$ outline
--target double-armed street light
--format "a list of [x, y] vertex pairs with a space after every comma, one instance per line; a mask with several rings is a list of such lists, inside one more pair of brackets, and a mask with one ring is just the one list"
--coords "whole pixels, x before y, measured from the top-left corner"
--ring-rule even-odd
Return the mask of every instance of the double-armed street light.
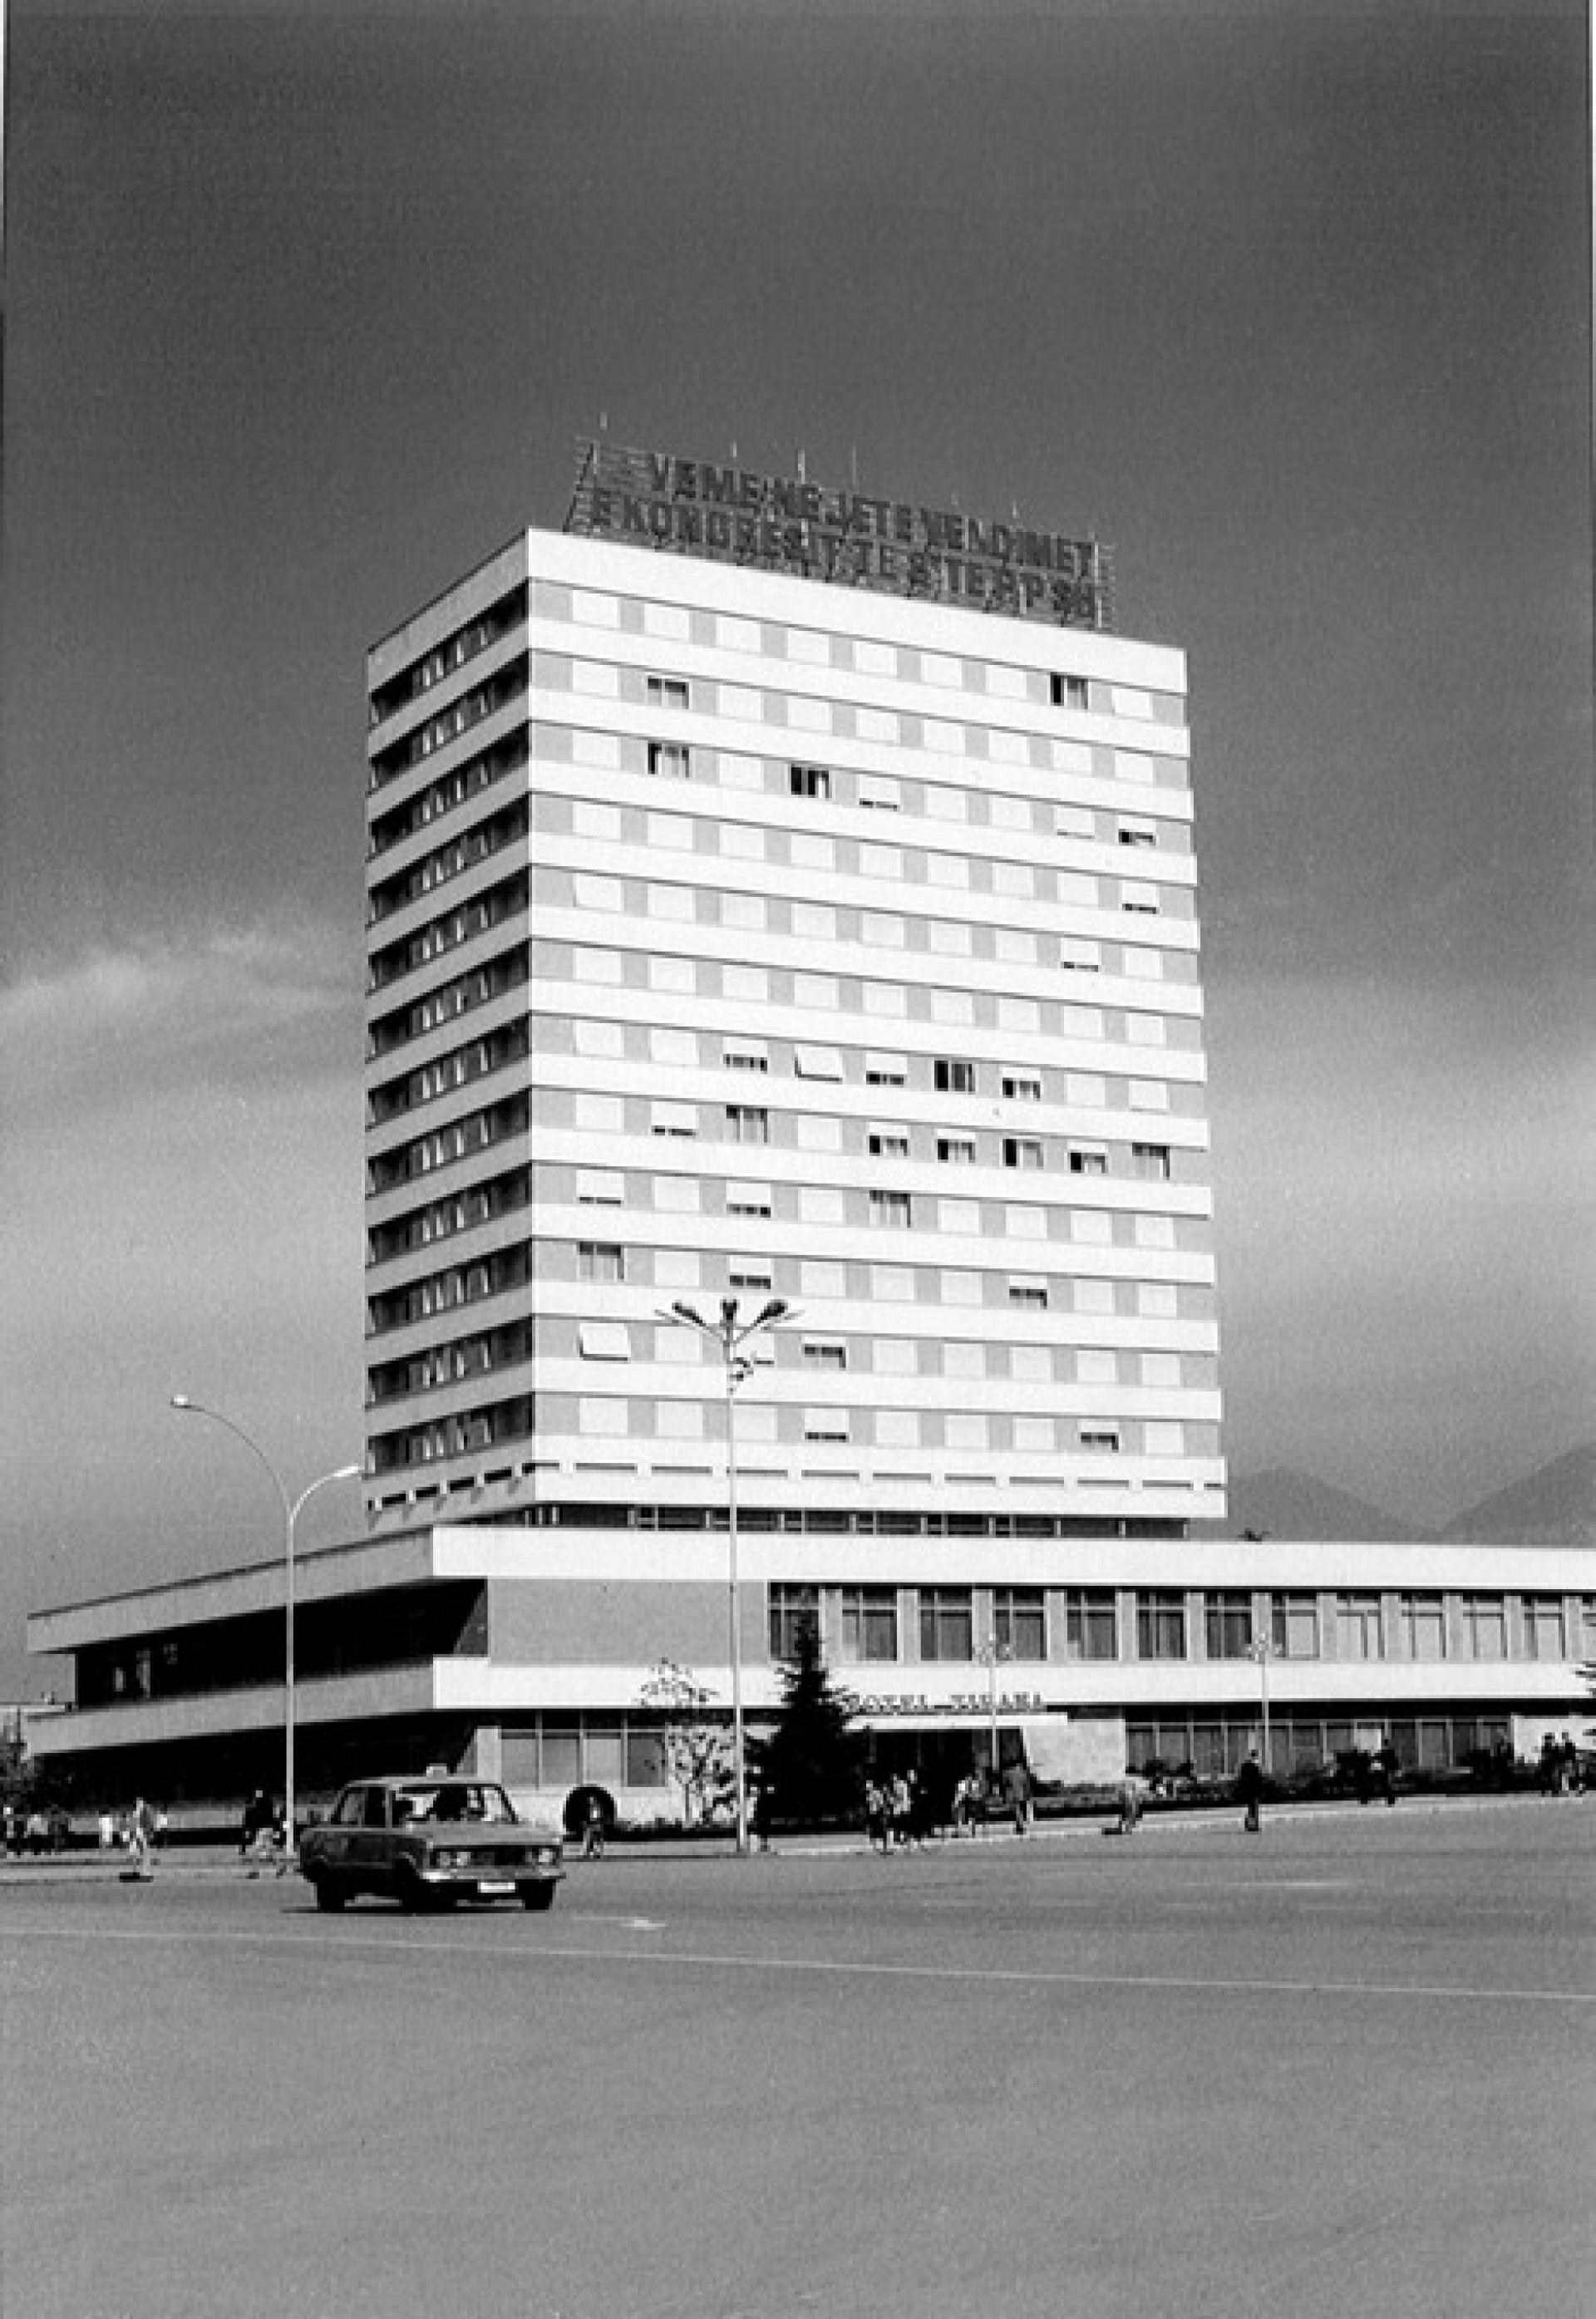
[[987, 1668], [989, 1680], [990, 1763], [990, 1782], [995, 1790], [1000, 1780], [997, 1673], [999, 1665], [1012, 1660], [1014, 1654], [1010, 1645], [998, 1639], [993, 1631], [977, 1651], [978, 1661]]
[[729, 1646], [733, 1724], [733, 1769], [735, 1801], [736, 1851], [740, 1856], [748, 1853], [748, 1824], [741, 1670], [741, 1616], [739, 1596], [737, 1476], [735, 1422], [735, 1394], [754, 1368], [754, 1357], [744, 1349], [762, 1334], [798, 1317], [794, 1307], [781, 1298], [771, 1298], [753, 1318], [744, 1321], [736, 1297], [722, 1298], [717, 1318], [707, 1318], [688, 1303], [680, 1300], [656, 1315], [661, 1322], [690, 1328], [717, 1346], [723, 1362], [726, 1407], [728, 1528]]
[[248, 1432], [230, 1417], [182, 1394], [171, 1398], [171, 1408], [181, 1412], [198, 1414], [223, 1426], [247, 1447], [268, 1474], [277, 1494], [283, 1514], [285, 1597], [284, 1692], [284, 1838], [287, 1856], [292, 1857], [295, 1821], [295, 1538], [298, 1516], [311, 1495], [332, 1484], [359, 1477], [363, 1467], [355, 1462], [317, 1477], [293, 1498], [273, 1462]]
[[1261, 1760], [1266, 1775], [1269, 1770], [1271, 1747], [1268, 1665], [1275, 1646], [1267, 1636], [1259, 1635], [1248, 1646], [1248, 1655], [1258, 1665], [1261, 1693]]

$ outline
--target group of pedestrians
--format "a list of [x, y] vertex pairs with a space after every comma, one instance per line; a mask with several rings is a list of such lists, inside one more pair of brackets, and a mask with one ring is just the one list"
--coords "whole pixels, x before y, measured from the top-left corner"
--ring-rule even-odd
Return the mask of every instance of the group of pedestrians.
[[1035, 1783], [1028, 1764], [1018, 1761], [1005, 1767], [996, 1798], [984, 1772], [977, 1767], [958, 1780], [942, 1805], [917, 1769], [911, 1766], [891, 1774], [870, 1774], [864, 1790], [864, 1827], [872, 1848], [883, 1854], [923, 1848], [934, 1836], [977, 1836], [986, 1832], [996, 1807], [1009, 1816], [1015, 1836], [1027, 1837], [1033, 1831]]
[[1540, 1787], [1548, 1796], [1578, 1793], [1581, 1786], [1580, 1751], [1571, 1734], [1564, 1730], [1559, 1738], [1548, 1731], [1543, 1737], [1538, 1764]]

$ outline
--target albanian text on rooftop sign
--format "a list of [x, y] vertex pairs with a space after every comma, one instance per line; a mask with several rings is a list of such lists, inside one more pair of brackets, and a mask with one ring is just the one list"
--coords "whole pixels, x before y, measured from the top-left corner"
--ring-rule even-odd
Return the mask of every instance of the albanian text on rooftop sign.
[[1108, 552], [1101, 544], [915, 505], [726, 465], [613, 446], [603, 438], [587, 445], [565, 530], [776, 572], [1063, 625], [1105, 629], [1112, 626], [1112, 573]]

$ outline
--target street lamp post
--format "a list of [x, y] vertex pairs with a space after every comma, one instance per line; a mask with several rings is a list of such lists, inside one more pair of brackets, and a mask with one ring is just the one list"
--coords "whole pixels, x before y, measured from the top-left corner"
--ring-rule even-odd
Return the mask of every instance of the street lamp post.
[[997, 1671], [999, 1665], [1012, 1659], [1013, 1653], [1009, 1644], [1000, 1642], [994, 1631], [987, 1638], [977, 1654], [978, 1661], [987, 1667], [989, 1681], [990, 1754], [990, 1779], [993, 1789], [997, 1789], [1000, 1780], [997, 1695]]
[[311, 1496], [332, 1483], [360, 1477], [362, 1466], [351, 1463], [315, 1478], [293, 1498], [275, 1465], [249, 1433], [229, 1416], [181, 1394], [172, 1396], [171, 1407], [178, 1412], [201, 1415], [219, 1423], [239, 1439], [266, 1469], [276, 1492], [283, 1515], [285, 1601], [284, 1683], [284, 1829], [285, 1858], [292, 1857], [295, 1827], [295, 1693], [296, 1526], [300, 1512]]
[[735, 1395], [753, 1368], [753, 1358], [743, 1349], [758, 1335], [796, 1317], [795, 1310], [784, 1299], [771, 1298], [753, 1319], [743, 1322], [735, 1297], [722, 1298], [717, 1319], [707, 1319], [688, 1303], [678, 1301], [656, 1316], [664, 1322], [690, 1327], [717, 1347], [724, 1367], [726, 1439], [728, 1532], [728, 1626], [733, 1727], [733, 1770], [735, 1806], [735, 1847], [740, 1857], [749, 1850], [743, 1703], [736, 1451], [735, 1424]]
[[1259, 1635], [1249, 1647], [1249, 1656], [1253, 1658], [1259, 1670], [1261, 1701], [1261, 1756], [1264, 1772], [1268, 1774], [1271, 1759], [1269, 1685], [1268, 1681], [1268, 1664], [1274, 1647], [1269, 1638]]

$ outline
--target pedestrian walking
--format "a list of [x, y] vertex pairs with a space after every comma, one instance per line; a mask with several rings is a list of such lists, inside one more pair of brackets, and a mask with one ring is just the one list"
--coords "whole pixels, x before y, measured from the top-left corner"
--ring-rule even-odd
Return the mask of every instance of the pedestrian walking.
[[889, 1799], [887, 1788], [872, 1777], [866, 1782], [864, 1803], [866, 1834], [871, 1848], [885, 1855], [890, 1848]]
[[1119, 1797], [1120, 1813], [1118, 1827], [1120, 1834], [1127, 1836], [1134, 1832], [1140, 1824], [1143, 1805], [1143, 1783], [1132, 1769], [1127, 1768], [1121, 1783]]
[[1378, 1776], [1381, 1793], [1387, 1807], [1393, 1807], [1396, 1801], [1399, 1761], [1393, 1743], [1387, 1737], [1375, 1754], [1375, 1764]]
[[1028, 1764], [1022, 1760], [1010, 1764], [1004, 1774], [1004, 1789], [1013, 1819], [1015, 1837], [1025, 1837], [1031, 1833], [1032, 1825], [1034, 1784]]
[[1261, 1832], [1261, 1811], [1265, 1784], [1263, 1773], [1258, 1752], [1254, 1749], [1240, 1768], [1236, 1783], [1236, 1797], [1244, 1808], [1244, 1831], [1255, 1833]]
[[597, 1792], [591, 1792], [587, 1798], [581, 1840], [581, 1857], [584, 1860], [597, 1860], [603, 1857], [606, 1835], [605, 1818], [602, 1803]]

